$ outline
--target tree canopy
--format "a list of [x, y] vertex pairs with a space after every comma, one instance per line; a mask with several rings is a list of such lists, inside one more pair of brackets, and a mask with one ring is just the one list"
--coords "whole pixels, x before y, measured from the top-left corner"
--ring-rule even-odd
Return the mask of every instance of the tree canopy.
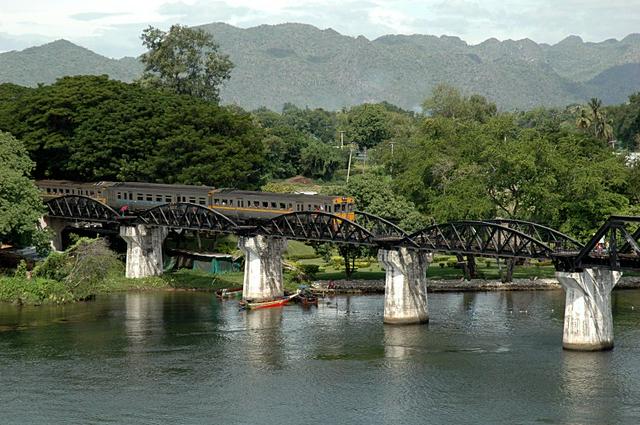
[[8, 133], [0, 131], [0, 244], [7, 243], [21, 246], [33, 243], [38, 232], [37, 224], [43, 212], [43, 207], [39, 192], [34, 183], [30, 178], [30, 173], [33, 168], [33, 163], [30, 159], [27, 151], [21, 142]]
[[149, 49], [146, 53], [142, 54], [140, 58], [145, 67], [141, 82], [150, 85], [167, 89], [179, 94], [185, 94], [211, 101], [218, 102], [220, 86], [224, 80], [228, 79], [233, 65], [227, 55], [219, 53], [219, 46], [214, 40], [212, 35], [202, 30], [179, 25], [172, 25], [168, 32], [150, 26], [143, 31], [141, 38], [145, 47]]
[[250, 114], [228, 107], [223, 107], [189, 96], [172, 94], [138, 86], [110, 80], [105, 77], [80, 76], [66, 77], [51, 85], [28, 90], [6, 100], [0, 97], [0, 130], [10, 131], [24, 142], [36, 164], [35, 177], [93, 181], [104, 180], [120, 180], [196, 184], [244, 188], [259, 187], [263, 177], [264, 155], [262, 141], [264, 133], [254, 122]]

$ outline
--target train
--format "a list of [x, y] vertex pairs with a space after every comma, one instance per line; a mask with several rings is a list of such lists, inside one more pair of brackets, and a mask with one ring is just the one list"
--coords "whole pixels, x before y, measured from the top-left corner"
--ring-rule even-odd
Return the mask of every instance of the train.
[[355, 211], [354, 198], [347, 196], [332, 196], [304, 193], [287, 194], [219, 188], [208, 186], [130, 182], [113, 182], [105, 181], [92, 183], [63, 180], [37, 180], [36, 184], [44, 201], [67, 195], [79, 195], [92, 198], [109, 206], [123, 214], [131, 214], [165, 204], [178, 203], [189, 203], [203, 206], [221, 213], [239, 223], [272, 218], [284, 214], [294, 212], [314, 211], [330, 213], [349, 220], [355, 220]]

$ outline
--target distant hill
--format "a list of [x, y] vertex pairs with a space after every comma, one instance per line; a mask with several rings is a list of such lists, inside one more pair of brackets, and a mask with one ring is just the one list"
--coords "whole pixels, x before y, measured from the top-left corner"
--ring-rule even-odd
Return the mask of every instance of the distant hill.
[[39, 83], [52, 83], [58, 78], [69, 75], [96, 75], [107, 74], [112, 78], [128, 82], [132, 81], [139, 76], [142, 71], [142, 66], [137, 59], [128, 57], [117, 60], [105, 57], [65, 40], [58, 40], [41, 46], [33, 47], [20, 51], [12, 51], [0, 54], [0, 82], [9, 82], [26, 86], [35, 86]]
[[[436, 84], [446, 82], [471, 93], [479, 93], [496, 102], [502, 109], [528, 109], [538, 106], [559, 106], [584, 101], [593, 96], [601, 97], [606, 103], [622, 103], [631, 92], [640, 91], [640, 34], [633, 34], [619, 41], [609, 40], [599, 43], [584, 42], [579, 37], [571, 36], [554, 45], [539, 44], [527, 39], [517, 41], [489, 39], [477, 45], [469, 45], [457, 37], [421, 35], [388, 35], [372, 40], [344, 36], [331, 29], [321, 30], [310, 25], [298, 24], [264, 25], [243, 30], [221, 22], [200, 26], [211, 33], [236, 65], [222, 91], [223, 101], [251, 109], [264, 106], [279, 110], [286, 101], [301, 106], [335, 109], [365, 102], [387, 101], [408, 109], [417, 109]], [[129, 82], [141, 73], [141, 65], [133, 57], [114, 61], [62, 40], [22, 51], [0, 54], [0, 81], [34, 86], [38, 82], [50, 82], [63, 75], [84, 74], [107, 74], [114, 78]]]

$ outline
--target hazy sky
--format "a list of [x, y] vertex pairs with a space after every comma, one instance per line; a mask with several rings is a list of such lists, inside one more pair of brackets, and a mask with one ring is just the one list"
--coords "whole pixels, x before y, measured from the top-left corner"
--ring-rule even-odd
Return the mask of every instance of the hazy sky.
[[363, 35], [370, 39], [389, 33], [410, 34], [414, 33], [455, 35], [474, 45], [488, 38], [513, 39], [529, 38], [537, 42], [555, 43], [569, 35], [578, 35], [587, 41], [600, 41], [610, 38], [622, 38], [631, 32], [640, 32], [640, 0], [385, 0], [188, 0], [178, 1], [154, 0], [0, 0], [0, 51], [19, 49], [61, 38], [66, 39], [111, 57], [132, 56], [142, 52], [139, 36], [143, 28], [150, 25], [166, 29], [173, 23], [193, 25], [220, 21], [242, 27], [289, 22], [309, 23], [323, 29], [330, 27], [343, 34], [353, 36]]

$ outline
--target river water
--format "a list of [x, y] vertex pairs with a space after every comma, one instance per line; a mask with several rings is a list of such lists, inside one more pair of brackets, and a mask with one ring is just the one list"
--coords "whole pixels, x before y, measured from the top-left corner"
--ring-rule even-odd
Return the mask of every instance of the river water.
[[614, 292], [615, 350], [602, 353], [575, 353], [561, 350], [564, 292], [442, 293], [430, 294], [430, 325], [394, 326], [382, 325], [383, 296], [340, 297], [309, 311], [295, 305], [280, 309], [246, 312], [237, 310], [237, 301], [218, 302], [212, 294], [167, 292], [120, 294], [100, 297], [94, 302], [70, 305], [21, 308], [0, 304], [0, 424], [468, 424], [640, 424], [640, 290]]

